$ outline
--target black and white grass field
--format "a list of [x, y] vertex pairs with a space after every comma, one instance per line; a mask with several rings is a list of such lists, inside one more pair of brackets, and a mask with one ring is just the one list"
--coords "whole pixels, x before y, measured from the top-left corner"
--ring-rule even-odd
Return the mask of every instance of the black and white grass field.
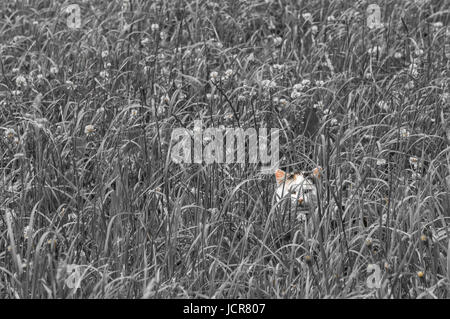
[[[109, 1], [4, 0], [0, 6], [0, 298], [260, 298], [450, 298], [450, 168], [450, 3], [446, 0], [359, 1], [223, 0], [119, 0]], [[278, 129], [279, 169], [270, 174], [261, 171], [262, 163], [250, 163], [251, 154], [244, 154], [242, 162], [173, 162], [174, 129], [194, 130], [194, 121], [201, 121], [204, 129]], [[205, 152], [218, 136], [203, 138], [199, 145]], [[254, 144], [247, 136], [244, 153]]]

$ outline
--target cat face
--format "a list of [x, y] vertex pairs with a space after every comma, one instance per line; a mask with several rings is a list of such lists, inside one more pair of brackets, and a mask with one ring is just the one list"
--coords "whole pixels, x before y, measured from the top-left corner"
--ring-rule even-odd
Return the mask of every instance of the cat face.
[[279, 201], [289, 195], [293, 208], [296, 204], [300, 209], [307, 209], [310, 207], [314, 206], [317, 201], [317, 190], [312, 180], [307, 173], [303, 172], [298, 173], [288, 174], [281, 170], [276, 170], [275, 175], [277, 182], [277, 187], [276, 191], [277, 201]]

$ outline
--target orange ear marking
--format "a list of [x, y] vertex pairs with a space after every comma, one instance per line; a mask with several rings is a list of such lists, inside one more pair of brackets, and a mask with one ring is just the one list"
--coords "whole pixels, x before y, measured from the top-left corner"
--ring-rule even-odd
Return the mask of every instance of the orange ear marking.
[[275, 173], [275, 176], [278, 183], [280, 183], [284, 180], [285, 176], [285, 172], [279, 169], [277, 169]]
[[322, 169], [319, 165], [318, 167], [314, 168], [312, 173], [313, 175], [314, 176], [318, 178], [322, 177], [321, 176], [321, 173]]

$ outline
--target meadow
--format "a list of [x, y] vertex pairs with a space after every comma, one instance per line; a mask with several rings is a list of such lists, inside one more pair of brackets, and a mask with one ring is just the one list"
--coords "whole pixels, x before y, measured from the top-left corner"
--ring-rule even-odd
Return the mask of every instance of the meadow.
[[[301, 0], [121, 0], [107, 1], [7, 0], [0, 3], [0, 298], [450, 298], [450, 289], [450, 26], [450, 2], [446, 0], [387, 0], [383, 1]], [[201, 120], [205, 128], [279, 128], [280, 167], [289, 172], [321, 168], [316, 180], [319, 206], [309, 213], [307, 222], [287, 231], [292, 211], [274, 199], [275, 176], [261, 173], [260, 164], [244, 163], [182, 164], [171, 161], [171, 132], [176, 128], [193, 129], [195, 120]], [[369, 4], [380, 8], [379, 20], [370, 20]]]

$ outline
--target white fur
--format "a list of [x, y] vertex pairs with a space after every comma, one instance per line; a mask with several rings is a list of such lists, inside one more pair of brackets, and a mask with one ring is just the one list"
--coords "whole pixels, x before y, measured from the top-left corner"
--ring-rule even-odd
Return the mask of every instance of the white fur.
[[291, 202], [293, 208], [297, 204], [301, 211], [302, 209], [307, 209], [315, 205], [317, 198], [317, 190], [313, 182], [309, 178], [305, 178], [303, 174], [299, 173], [300, 174], [295, 174], [292, 178], [280, 179], [277, 182], [276, 196], [277, 202], [286, 197], [290, 195]]

